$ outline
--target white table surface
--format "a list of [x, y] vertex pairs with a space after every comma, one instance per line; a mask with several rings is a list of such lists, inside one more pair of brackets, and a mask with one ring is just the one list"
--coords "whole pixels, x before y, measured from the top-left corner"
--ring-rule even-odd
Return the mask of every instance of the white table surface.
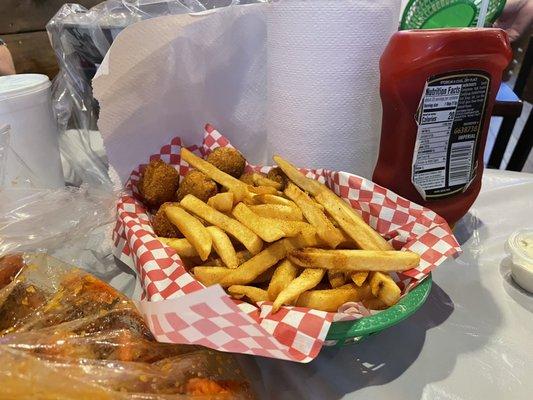
[[510, 276], [509, 263], [504, 250], [504, 243], [514, 230], [533, 226], [533, 174], [528, 174], [489, 170], [484, 173], [482, 191], [471, 210], [456, 226], [455, 233], [463, 248], [463, 254], [455, 260], [449, 260], [436, 269], [431, 293], [426, 303], [416, 314], [397, 325], [361, 343], [340, 348], [324, 348], [318, 358], [307, 365], [267, 359], [239, 356], [261, 399], [309, 399], [480, 400], [533, 399], [533, 295], [527, 293], [514, 284]]

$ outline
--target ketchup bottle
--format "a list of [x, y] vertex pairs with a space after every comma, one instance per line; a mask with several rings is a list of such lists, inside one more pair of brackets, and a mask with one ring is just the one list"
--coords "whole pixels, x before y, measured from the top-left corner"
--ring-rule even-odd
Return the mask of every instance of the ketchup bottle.
[[380, 86], [383, 114], [380, 146], [377, 164], [372, 178], [375, 182], [394, 191], [398, 194], [433, 210], [452, 224], [465, 215], [480, 191], [483, 168], [483, 156], [491, 113], [500, 84], [503, 71], [511, 60], [512, 54], [507, 36], [501, 29], [465, 29], [408, 30], [398, 32], [393, 35], [380, 60], [381, 81]]

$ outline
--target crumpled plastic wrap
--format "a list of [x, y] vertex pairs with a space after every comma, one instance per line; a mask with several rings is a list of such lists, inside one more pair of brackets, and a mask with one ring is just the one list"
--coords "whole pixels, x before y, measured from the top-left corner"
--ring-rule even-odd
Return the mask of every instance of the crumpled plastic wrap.
[[105, 155], [99, 153], [101, 139], [97, 131], [97, 122], [99, 110], [98, 103], [92, 96], [91, 81], [104, 57], [115, 38], [124, 28], [138, 21], [161, 16], [198, 12], [220, 7], [259, 2], [265, 0], [106, 0], [89, 10], [78, 4], [64, 4], [47, 24], [46, 28], [60, 68], [59, 72], [53, 82], [52, 90], [53, 102], [60, 132], [60, 147], [64, 171], [67, 184], [78, 186], [82, 183], [95, 184], [110, 184]]
[[19, 255], [0, 257], [0, 380], [1, 384], [0, 399], [159, 399], [252, 399], [253, 395], [246, 380], [232, 357], [193, 346], [185, 346], [157, 343], [132, 302], [108, 285], [91, 275], [44, 254], [26, 254], [23, 259]]

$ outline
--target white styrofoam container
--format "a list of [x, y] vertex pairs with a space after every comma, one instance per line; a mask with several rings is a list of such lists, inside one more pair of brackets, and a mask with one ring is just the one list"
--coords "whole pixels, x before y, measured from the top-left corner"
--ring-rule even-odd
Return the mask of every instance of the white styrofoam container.
[[58, 129], [52, 106], [51, 95], [51, 83], [47, 76], [38, 74], [21, 74], [0, 77], [0, 125], [11, 125], [9, 145], [10, 149], [7, 153], [7, 163], [5, 171], [5, 184], [9, 186], [27, 186], [56, 188], [64, 185], [64, 180], [60, 157], [58, 141]]

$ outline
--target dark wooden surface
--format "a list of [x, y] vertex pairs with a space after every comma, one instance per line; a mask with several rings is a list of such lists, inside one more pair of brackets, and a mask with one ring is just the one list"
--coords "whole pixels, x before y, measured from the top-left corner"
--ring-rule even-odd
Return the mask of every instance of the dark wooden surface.
[[2, 36], [11, 52], [17, 73], [39, 73], [47, 75], [52, 79], [57, 74], [58, 68], [56, 59], [49, 42], [46, 31], [38, 31], [27, 33], [13, 34]]
[[[66, 2], [65, 0], [0, 0], [0, 36], [7, 44], [13, 57], [17, 73], [40, 73], [48, 75], [51, 79], [57, 74], [58, 68], [55, 55], [49, 41], [45, 28], [46, 24]], [[89, 8], [101, 2], [103, 0], [73, 0], [73, 2]]]
[[[62, 5], [69, 2], [64, 0], [0, 0], [0, 35], [5, 35], [11, 33], [20, 33], [44, 30], [47, 22], [52, 18]], [[73, 0], [69, 3], [76, 3], [89, 8], [101, 2], [103, 0]]]

